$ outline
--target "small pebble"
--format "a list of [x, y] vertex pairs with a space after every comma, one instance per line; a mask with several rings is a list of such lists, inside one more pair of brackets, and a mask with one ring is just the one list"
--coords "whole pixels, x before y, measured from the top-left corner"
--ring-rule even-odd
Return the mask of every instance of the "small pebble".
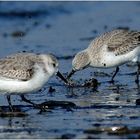
[[63, 134], [61, 137], [61, 139], [71, 139], [75, 137], [75, 134]]
[[13, 31], [15, 32], [11, 33], [11, 36], [14, 37], [21, 37], [25, 36], [26, 33], [22, 31]]
[[15, 121], [15, 124], [19, 124], [19, 121]]
[[51, 85], [48, 92], [52, 93], [56, 91], [54, 88], [53, 89]]
[[102, 126], [100, 125], [102, 124], [96, 123], [94, 124], [93, 125], [93, 126], [98, 127]]
[[117, 97], [116, 96], [115, 101], [119, 101], [119, 97]]
[[140, 105], [140, 99], [136, 99], [136, 105]]
[[130, 99], [127, 99], [128, 104], [130, 101]]

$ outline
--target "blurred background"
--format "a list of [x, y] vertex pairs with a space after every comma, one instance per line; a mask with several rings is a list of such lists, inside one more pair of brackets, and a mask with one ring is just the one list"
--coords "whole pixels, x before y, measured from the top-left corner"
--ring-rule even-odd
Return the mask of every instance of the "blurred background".
[[[43, 114], [39, 114], [37, 110], [30, 108], [23, 108], [23, 110], [29, 114], [27, 117], [12, 117], [0, 118], [0, 138], [140, 138], [140, 109], [135, 103], [138, 98], [139, 100], [139, 87], [134, 83], [135, 75], [130, 73], [136, 72], [136, 66], [125, 65], [121, 67], [120, 73], [116, 77], [116, 81], [114, 85], [107, 82], [111, 77], [114, 69], [94, 69], [89, 68], [78, 73], [73, 76], [73, 79], [79, 82], [93, 77], [97, 79], [102, 83], [96, 90], [92, 88], [68, 88], [60, 81], [54, 77], [49, 80], [49, 81], [41, 91], [27, 95], [27, 97], [33, 101], [38, 103], [51, 100], [60, 101], [69, 101], [77, 105], [77, 109], [72, 109], [72, 111], [67, 111], [66, 109], [58, 108], [53, 109], [49, 112], [44, 112]], [[60, 66], [60, 71], [66, 75], [71, 69], [71, 62], [74, 55], [79, 51], [87, 47], [91, 40], [103, 33], [118, 28], [122, 28], [134, 30], [140, 30], [140, 2], [59, 2], [34, 2], [0, 2], [0, 58], [10, 54], [21, 52], [46, 53], [53, 53], [59, 60]], [[26, 103], [22, 103], [18, 95], [12, 95], [13, 104], [18, 105], [26, 105]], [[0, 106], [7, 105], [5, 98], [1, 93], [0, 98]], [[47, 92], [51, 85], [55, 90], [53, 93]]]

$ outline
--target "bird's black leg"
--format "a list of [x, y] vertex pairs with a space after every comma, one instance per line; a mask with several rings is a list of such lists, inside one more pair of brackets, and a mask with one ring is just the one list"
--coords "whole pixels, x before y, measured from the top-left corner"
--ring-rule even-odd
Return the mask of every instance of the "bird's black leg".
[[118, 72], [119, 71], [119, 67], [116, 67], [116, 70], [112, 77], [110, 82], [113, 83], [114, 82], [114, 78]]
[[137, 63], [138, 68], [137, 71], [135, 82], [138, 84], [139, 82], [139, 77], [140, 67], [140, 63]]
[[25, 97], [24, 95], [20, 95], [21, 99], [26, 102], [33, 105], [34, 106], [35, 106], [37, 105], [26, 98]]
[[44, 110], [48, 107], [46, 106], [47, 107], [41, 106], [32, 102], [26, 98], [25, 97], [24, 95], [20, 95], [21, 99], [26, 102], [33, 105], [35, 108], [41, 109], [41, 111], [46, 111]]
[[11, 103], [10, 95], [7, 95], [7, 99], [9, 106], [10, 111], [13, 112], [14, 112], [13, 107]]

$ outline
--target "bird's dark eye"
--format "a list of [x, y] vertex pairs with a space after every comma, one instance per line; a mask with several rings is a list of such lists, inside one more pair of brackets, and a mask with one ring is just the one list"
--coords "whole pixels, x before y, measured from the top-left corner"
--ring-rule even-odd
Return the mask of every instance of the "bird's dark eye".
[[55, 63], [52, 64], [55, 68], [56, 64]]

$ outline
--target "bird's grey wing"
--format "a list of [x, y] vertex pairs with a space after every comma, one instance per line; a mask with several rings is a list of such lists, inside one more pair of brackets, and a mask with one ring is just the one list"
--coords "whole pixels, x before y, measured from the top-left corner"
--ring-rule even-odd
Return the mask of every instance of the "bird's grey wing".
[[114, 52], [115, 55], [118, 56], [116, 55], [121, 55], [131, 51], [133, 50], [140, 45], [140, 32], [135, 31], [121, 30], [116, 30], [116, 33], [114, 30], [114, 33], [110, 34], [109, 33], [109, 37], [107, 43], [106, 43], [108, 47], [108, 50]]
[[34, 61], [32, 61], [27, 57], [26, 57], [23, 55], [16, 55], [14, 56], [10, 56], [3, 59], [0, 59], [0, 76], [3, 77], [12, 79], [16, 79], [25, 81], [30, 79], [32, 76], [34, 72], [33, 68], [34, 64]]

